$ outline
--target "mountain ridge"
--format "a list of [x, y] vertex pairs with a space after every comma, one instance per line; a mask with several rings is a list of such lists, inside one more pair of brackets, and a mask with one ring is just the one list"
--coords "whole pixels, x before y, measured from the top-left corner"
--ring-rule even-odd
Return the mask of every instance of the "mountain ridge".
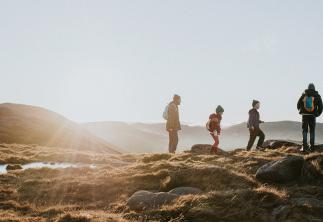
[[[83, 123], [83, 126], [93, 134], [121, 147], [128, 152], [167, 152], [168, 135], [167, 134], [164, 123], [131, 123], [119, 121], [101, 121], [95, 122]], [[266, 139], [275, 139], [282, 140], [301, 141], [302, 135], [301, 122], [287, 120], [285, 121], [269, 122], [262, 124], [262, 128], [266, 135]], [[249, 132], [246, 123], [242, 121], [242, 123], [227, 127], [223, 127], [222, 134], [220, 140], [220, 146], [225, 149], [230, 150], [237, 148], [241, 148], [246, 146], [249, 136]], [[212, 140], [204, 126], [191, 126], [183, 124], [180, 136], [179, 150], [183, 150], [187, 149], [193, 145], [201, 143], [211, 144]], [[323, 134], [323, 123], [317, 123], [317, 135]], [[317, 143], [323, 143], [323, 138], [317, 137]]]

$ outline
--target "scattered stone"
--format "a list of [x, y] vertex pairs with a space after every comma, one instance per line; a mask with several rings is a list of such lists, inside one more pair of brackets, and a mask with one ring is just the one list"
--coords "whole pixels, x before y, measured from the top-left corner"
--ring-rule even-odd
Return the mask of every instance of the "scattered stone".
[[165, 192], [158, 192], [160, 193], [156, 193], [154, 197], [154, 205], [152, 206], [156, 207], [166, 204], [167, 204], [171, 203], [174, 199], [178, 198], [178, 195], [173, 194]]
[[174, 189], [170, 191], [169, 192], [169, 193], [177, 195], [197, 195], [202, 193], [202, 190], [198, 188], [188, 187], [179, 187]]
[[200, 189], [191, 187], [179, 187], [167, 192], [160, 192], [154, 193], [150, 191], [146, 191], [144, 190], [138, 191], [131, 196], [128, 200], [127, 203], [128, 207], [132, 210], [138, 211], [155, 208], [163, 205], [171, 203], [172, 201], [181, 196], [188, 195], [193, 194], [191, 195], [196, 195], [201, 193], [202, 191]]
[[6, 170], [11, 171], [16, 170], [20, 170], [24, 168], [19, 164], [9, 164], [8, 166], [7, 164]]
[[263, 147], [267, 149], [276, 149], [284, 147], [297, 147], [299, 149], [301, 146], [302, 145], [294, 142], [293, 142], [281, 140], [268, 140], [264, 142]]
[[298, 178], [301, 174], [304, 163], [304, 159], [302, 157], [298, 156], [287, 156], [287, 157], [281, 160], [271, 162], [264, 165], [257, 170], [256, 174], [256, 178], [261, 181], [266, 182], [273, 182], [282, 183], [289, 182], [293, 180]]

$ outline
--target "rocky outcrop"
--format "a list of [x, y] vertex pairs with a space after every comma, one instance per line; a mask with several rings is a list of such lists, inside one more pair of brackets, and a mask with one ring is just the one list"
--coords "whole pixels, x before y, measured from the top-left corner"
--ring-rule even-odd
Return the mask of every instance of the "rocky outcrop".
[[259, 168], [256, 173], [256, 178], [261, 181], [265, 182], [274, 183], [282, 183], [289, 182], [293, 180], [298, 178], [301, 174], [304, 163], [304, 159], [302, 157], [298, 156], [288, 156], [284, 158], [284, 159], [268, 163]]
[[[206, 144], [197, 144], [193, 146], [192, 145], [191, 152], [191, 153], [201, 155], [209, 155], [211, 151], [212, 147], [212, 145]], [[218, 149], [218, 150], [216, 154], [221, 155], [226, 155], [229, 154], [225, 151], [219, 148]]]
[[171, 203], [172, 201], [181, 196], [188, 195], [196, 195], [201, 193], [202, 191], [200, 189], [191, 187], [179, 187], [167, 192], [159, 192], [155, 193], [150, 191], [141, 190], [143, 191], [138, 191], [131, 196], [128, 200], [127, 202], [127, 206], [132, 210], [139, 211], [141, 210], [154, 208], [167, 204]]

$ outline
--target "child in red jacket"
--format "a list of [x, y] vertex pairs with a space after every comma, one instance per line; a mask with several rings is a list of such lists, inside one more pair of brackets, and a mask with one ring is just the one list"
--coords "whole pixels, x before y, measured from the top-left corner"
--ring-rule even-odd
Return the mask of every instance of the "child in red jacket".
[[214, 140], [214, 144], [213, 145], [210, 153], [213, 154], [217, 153], [219, 142], [219, 137], [221, 133], [221, 122], [224, 109], [219, 105], [216, 109], [216, 113], [214, 113], [209, 116], [209, 120], [207, 124], [207, 129], [209, 130], [210, 134]]

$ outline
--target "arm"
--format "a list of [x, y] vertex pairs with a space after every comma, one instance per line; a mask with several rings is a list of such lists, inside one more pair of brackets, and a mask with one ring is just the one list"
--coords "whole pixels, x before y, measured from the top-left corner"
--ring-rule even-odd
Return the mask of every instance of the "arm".
[[176, 112], [176, 108], [174, 104], [170, 104], [168, 110], [168, 116], [167, 125], [167, 129], [170, 130], [174, 129], [175, 125], [175, 118]]
[[256, 123], [256, 114], [253, 112], [252, 111], [249, 115], [249, 128], [251, 129], [255, 127]]
[[303, 105], [304, 93], [299, 99], [297, 105], [297, 109], [300, 110], [301, 110], [301, 109]]
[[322, 113], [322, 99], [320, 95], [318, 97], [318, 104], [317, 117], [321, 115]]

